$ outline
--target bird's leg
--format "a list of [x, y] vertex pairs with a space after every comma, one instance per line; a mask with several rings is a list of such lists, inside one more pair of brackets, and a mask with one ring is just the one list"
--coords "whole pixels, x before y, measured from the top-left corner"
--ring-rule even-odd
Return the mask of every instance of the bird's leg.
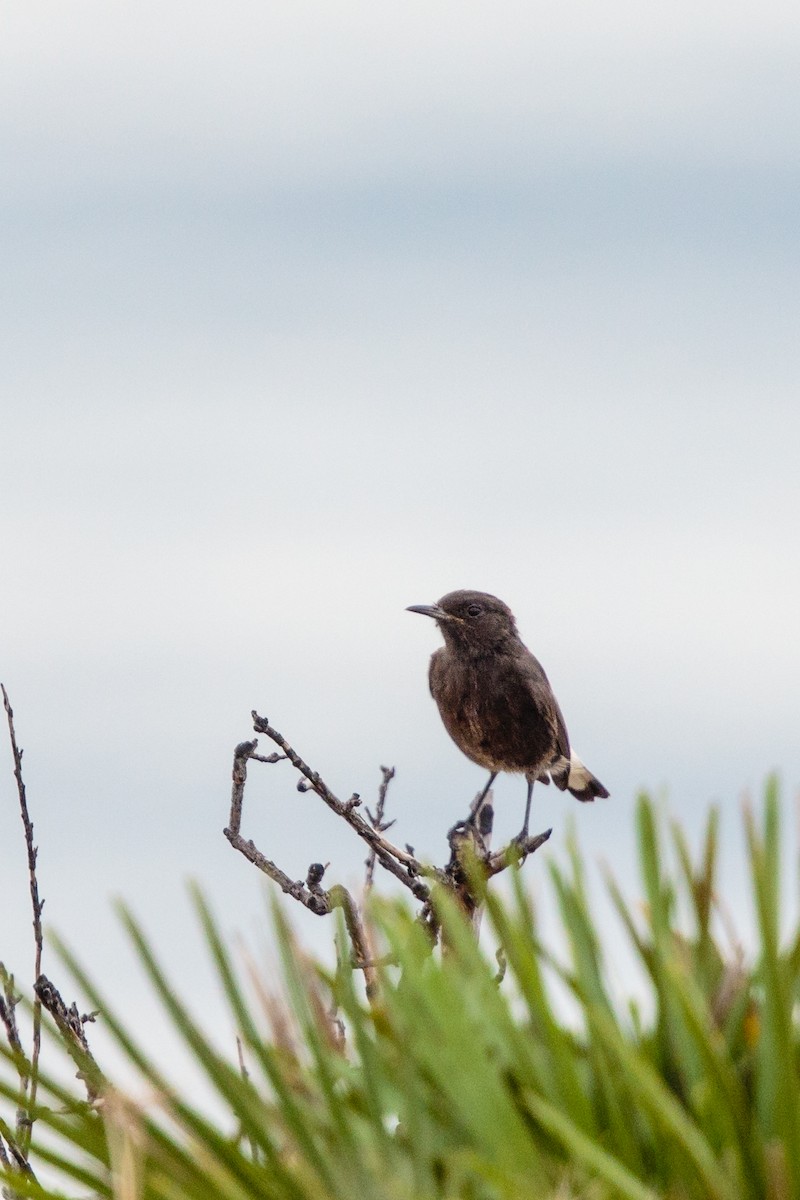
[[528, 838], [529, 820], [531, 807], [533, 786], [534, 786], [534, 777], [531, 773], [526, 775], [527, 785], [527, 794], [525, 814], [523, 826], [521, 832], [515, 840], [522, 842]]
[[471, 804], [469, 816], [466, 823], [469, 826], [474, 826], [477, 815], [480, 811], [487, 794], [496, 778], [498, 773], [496, 771], [491, 773], [487, 782], [483, 790]]

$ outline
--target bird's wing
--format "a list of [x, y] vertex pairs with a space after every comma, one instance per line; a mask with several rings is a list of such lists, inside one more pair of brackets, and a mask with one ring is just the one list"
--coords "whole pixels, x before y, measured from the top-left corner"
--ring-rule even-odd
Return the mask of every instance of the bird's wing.
[[559, 753], [568, 759], [570, 758], [570, 746], [568, 734], [562, 712], [553, 694], [556, 742]]
[[543, 668], [537, 659], [526, 648], [524, 657], [519, 661], [523, 668], [527, 686], [532, 697], [535, 707], [552, 731], [554, 743], [557, 752], [554, 757], [562, 756], [569, 761], [570, 755], [570, 744], [565, 722], [559, 705]]

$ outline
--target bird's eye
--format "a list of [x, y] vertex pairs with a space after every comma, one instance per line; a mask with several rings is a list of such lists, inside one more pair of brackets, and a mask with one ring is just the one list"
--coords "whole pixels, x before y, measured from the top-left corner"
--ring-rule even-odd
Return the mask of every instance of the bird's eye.
[[483, 612], [482, 607], [478, 604], [472, 604], [467, 607], [467, 612], [470, 617], [475, 617], [479, 616]]

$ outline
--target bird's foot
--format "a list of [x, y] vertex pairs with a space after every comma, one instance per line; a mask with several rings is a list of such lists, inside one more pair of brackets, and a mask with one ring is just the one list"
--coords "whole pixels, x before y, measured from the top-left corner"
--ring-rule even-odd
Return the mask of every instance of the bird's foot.
[[511, 839], [511, 845], [516, 845], [524, 850], [529, 840], [529, 831], [527, 823], [526, 823], [517, 835]]
[[523, 827], [519, 834], [514, 837], [509, 844], [509, 848], [514, 848], [519, 854], [522, 860], [538, 849], [549, 840], [552, 833], [551, 827], [536, 835], [531, 835], [527, 827]]

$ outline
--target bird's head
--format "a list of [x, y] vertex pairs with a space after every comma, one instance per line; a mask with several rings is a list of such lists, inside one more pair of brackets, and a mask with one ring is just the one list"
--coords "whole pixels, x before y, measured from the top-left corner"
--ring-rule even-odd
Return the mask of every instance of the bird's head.
[[507, 605], [493, 595], [471, 590], [459, 590], [447, 594], [433, 605], [411, 605], [407, 610], [432, 617], [437, 623], [448, 646], [465, 651], [473, 656], [493, 653], [505, 643], [518, 637], [514, 617]]

